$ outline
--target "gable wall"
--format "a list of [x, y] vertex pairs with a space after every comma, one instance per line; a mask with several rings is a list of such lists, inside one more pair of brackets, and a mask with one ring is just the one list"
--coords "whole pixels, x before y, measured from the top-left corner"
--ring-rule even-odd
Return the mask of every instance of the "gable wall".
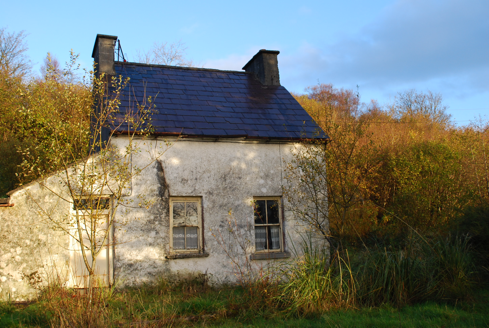
[[56, 283], [65, 286], [69, 278], [69, 239], [63, 232], [54, 230], [46, 219], [48, 214], [54, 219], [59, 220], [64, 219], [70, 210], [70, 204], [59, 197], [54, 196], [54, 192], [64, 194], [56, 174], [47, 179], [46, 184], [50, 190], [42, 187], [36, 182], [13, 193], [10, 198], [10, 203], [15, 205], [13, 207], [0, 207], [0, 300], [26, 301], [35, 297], [41, 288], [49, 283]]

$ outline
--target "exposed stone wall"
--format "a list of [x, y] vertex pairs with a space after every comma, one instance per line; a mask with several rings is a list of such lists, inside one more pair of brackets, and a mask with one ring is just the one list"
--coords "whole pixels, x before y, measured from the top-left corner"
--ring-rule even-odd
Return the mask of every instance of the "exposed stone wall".
[[[68, 277], [69, 251], [69, 239], [63, 232], [53, 230], [51, 225], [45, 219], [47, 215], [40, 215], [40, 204], [45, 214], [49, 214], [53, 218], [60, 219], [69, 213], [70, 204], [59, 197], [54, 197], [53, 192], [40, 186], [37, 182], [13, 193], [10, 197], [10, 203], [15, 205], [11, 207], [0, 207], [0, 300], [25, 301], [34, 298], [41, 287], [51, 282], [66, 284]], [[55, 175], [46, 181], [50, 189], [56, 192], [61, 192], [59, 181]]]

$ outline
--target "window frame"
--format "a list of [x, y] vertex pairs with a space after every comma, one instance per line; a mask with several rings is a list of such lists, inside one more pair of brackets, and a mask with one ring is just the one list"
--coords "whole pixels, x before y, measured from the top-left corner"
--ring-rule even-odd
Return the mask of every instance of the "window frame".
[[[255, 254], [283, 253], [285, 248], [284, 245], [284, 238], [283, 221], [282, 200], [282, 196], [258, 196], [253, 198], [253, 214], [254, 240]], [[257, 225], [259, 226], [279, 226], [279, 239], [280, 247], [277, 249], [270, 249], [256, 250], [256, 230], [257, 224], [255, 222], [255, 202], [261, 200], [269, 201], [270, 200], [278, 202], [278, 207], [279, 211], [278, 215], [279, 219], [279, 224], [269, 224]], [[265, 207], [268, 208], [268, 206]]]
[[[170, 225], [169, 234], [170, 240], [169, 244], [170, 248], [170, 254], [199, 254], [204, 252], [203, 241], [203, 234], [202, 197], [196, 196], [188, 196], [184, 197], [170, 197], [169, 205], [170, 219]], [[173, 242], [173, 227], [174, 229], [173, 220], [174, 222], [173, 213], [173, 202], [197, 202], [198, 217], [197, 236], [197, 249], [174, 249]]]

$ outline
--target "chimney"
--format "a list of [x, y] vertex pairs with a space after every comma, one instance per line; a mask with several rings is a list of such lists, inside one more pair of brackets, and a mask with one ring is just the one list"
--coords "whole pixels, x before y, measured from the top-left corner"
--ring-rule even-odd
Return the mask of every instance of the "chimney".
[[[114, 64], [114, 52], [117, 36], [113, 36], [97, 34], [92, 54], [93, 59], [96, 64], [95, 69], [95, 76], [99, 77], [101, 73], [105, 73], [104, 82], [111, 82], [111, 76], [116, 75]], [[92, 150], [97, 152], [106, 146], [110, 138], [110, 129], [102, 124], [106, 122], [101, 122], [101, 112], [104, 105], [99, 103], [96, 98], [94, 105], [94, 109], [91, 115], [91, 121], [90, 125], [91, 131], [90, 146]], [[105, 83], [105, 87], [107, 87], [109, 83]]]
[[115, 75], [114, 60], [114, 54], [115, 44], [118, 37], [116, 36], [97, 34], [93, 50], [92, 55], [96, 64], [96, 73], [104, 73], [107, 75]]
[[242, 69], [248, 72], [252, 72], [255, 76], [263, 85], [270, 86], [279, 86], [280, 84], [277, 56], [280, 52], [278, 51], [261, 49]]

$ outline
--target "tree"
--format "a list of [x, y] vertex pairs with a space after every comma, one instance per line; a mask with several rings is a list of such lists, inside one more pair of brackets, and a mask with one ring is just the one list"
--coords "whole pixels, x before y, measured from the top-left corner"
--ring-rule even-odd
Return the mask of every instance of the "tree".
[[0, 74], [5, 74], [11, 77], [25, 77], [30, 71], [31, 66], [26, 53], [28, 49], [25, 40], [27, 34], [23, 31], [16, 33], [13, 32], [9, 33], [6, 28], [0, 28]]
[[15, 110], [16, 120], [11, 123], [11, 131], [15, 131], [13, 136], [21, 143], [17, 150], [22, 156], [23, 162], [18, 173], [19, 182], [24, 184], [44, 176], [62, 168], [64, 161], [76, 161], [86, 156], [88, 151], [87, 144], [90, 128], [89, 118], [93, 101], [92, 86], [88, 75], [85, 82], [75, 83], [67, 82], [78, 68], [76, 61], [78, 56], [71, 52], [71, 60], [66, 68], [56, 70], [49, 68], [49, 72], [44, 79], [32, 79], [26, 86], [25, 90], [19, 95], [22, 100], [20, 106]]
[[[307, 89], [308, 95], [295, 97], [328, 136], [331, 140], [326, 144], [310, 144], [297, 152], [294, 159], [288, 168], [288, 178], [294, 188], [287, 191], [291, 203], [298, 202], [309, 202], [309, 208], [303, 213], [297, 213], [305, 222], [321, 232], [324, 237], [328, 236], [330, 227], [335, 236], [342, 238], [350, 231], [360, 237], [362, 226], [367, 225], [362, 218], [363, 213], [368, 210], [368, 178], [375, 174], [377, 163], [371, 160], [376, 151], [368, 133], [370, 125], [368, 117], [364, 115], [365, 111], [357, 96], [350, 90], [336, 89], [331, 85], [322, 84]], [[294, 195], [300, 196], [295, 200]]]
[[398, 93], [392, 106], [391, 110], [396, 118], [402, 121], [419, 121], [446, 126], [450, 123], [451, 116], [446, 113], [447, 106], [443, 105], [443, 100], [441, 94], [437, 94], [430, 91], [423, 93], [412, 89], [407, 91]]
[[160, 42], [162, 43], [155, 42], [152, 47], [149, 51], [145, 52], [138, 51], [137, 53], [136, 60], [139, 62], [149, 64], [171, 65], [176, 66], [186, 66], [188, 67], [193, 66], [193, 62], [185, 58], [185, 52], [187, 48], [182, 41], [178, 41], [178, 42], [170, 44], [167, 42]]
[[50, 55], [52, 54], [48, 52], [42, 64], [40, 69], [41, 77], [44, 79], [50, 79], [48, 78], [54, 79], [62, 77], [63, 75], [61, 66], [56, 56]]
[[[136, 103], [134, 108], [123, 113], [119, 111], [120, 98], [127, 95], [124, 91], [128, 81], [118, 77], [112, 77], [109, 82], [103, 73], [97, 76], [90, 72], [90, 79], [84, 84], [78, 86], [91, 92], [82, 92], [83, 98], [78, 97], [71, 83], [67, 83], [62, 79], [47, 77], [45, 81], [41, 81], [29, 99], [35, 98], [40, 104], [38, 109], [26, 117], [41, 125], [33, 151], [24, 152], [21, 168], [21, 177], [28, 182], [33, 174], [40, 177], [38, 183], [52, 197], [74, 209], [74, 215], [52, 211], [49, 204], [45, 204], [34, 194], [29, 194], [30, 201], [35, 204], [38, 215], [51, 225], [53, 229], [60, 230], [74, 240], [81, 254], [80, 258], [88, 276], [88, 286], [90, 290], [94, 287], [96, 275], [96, 263], [98, 255], [106, 248], [114, 245], [111, 236], [115, 218], [114, 213], [122, 206], [150, 206], [141, 194], [139, 205], [130, 204], [124, 197], [134, 176], [140, 174], [144, 168], [134, 166], [131, 161], [131, 157], [141, 151], [141, 144], [151, 131], [152, 99], [148, 98], [141, 103]], [[41, 113], [41, 109], [80, 114], [78, 118], [74, 117], [71, 122], [61, 122], [57, 119], [49, 120]], [[114, 143], [114, 130], [123, 125], [128, 143], [125, 147], [121, 148]], [[155, 161], [163, 154], [166, 149], [151, 150]], [[105, 137], [105, 130], [112, 131]], [[57, 93], [56, 99], [50, 96]], [[106, 210], [110, 206], [110, 215]], [[34, 117], [37, 111], [39, 118]], [[47, 141], [42, 140], [44, 135]]]
[[451, 145], [442, 141], [427, 141], [423, 140], [411, 144], [400, 153], [391, 156], [389, 165], [393, 168], [391, 174], [396, 184], [396, 191], [393, 196], [392, 203], [387, 207], [393, 212], [400, 216], [411, 226], [423, 232], [436, 230], [440, 231], [457, 215], [460, 208], [464, 208], [467, 204], [467, 188], [463, 188], [468, 184], [464, 180], [463, 169], [461, 162], [462, 157], [460, 151]]
[[467, 129], [466, 133], [470, 135], [469, 141], [472, 164], [474, 170], [477, 188], [477, 192], [481, 200], [486, 202], [489, 198], [489, 152], [488, 148], [489, 140], [489, 122], [483, 120], [480, 116], [479, 119], [471, 123], [471, 126]]
[[19, 123], [17, 115], [17, 110], [23, 106], [22, 95], [26, 89], [25, 81], [30, 71], [30, 63], [26, 54], [28, 48], [25, 41], [26, 35], [24, 31], [17, 33], [9, 33], [6, 28], [1, 28], [0, 31], [0, 152], [3, 156], [0, 156], [0, 197], [3, 197], [7, 191], [12, 190], [17, 184], [17, 180], [14, 175], [18, 172], [17, 167], [21, 161], [21, 157], [17, 150], [22, 143], [16, 136], [16, 127]]

